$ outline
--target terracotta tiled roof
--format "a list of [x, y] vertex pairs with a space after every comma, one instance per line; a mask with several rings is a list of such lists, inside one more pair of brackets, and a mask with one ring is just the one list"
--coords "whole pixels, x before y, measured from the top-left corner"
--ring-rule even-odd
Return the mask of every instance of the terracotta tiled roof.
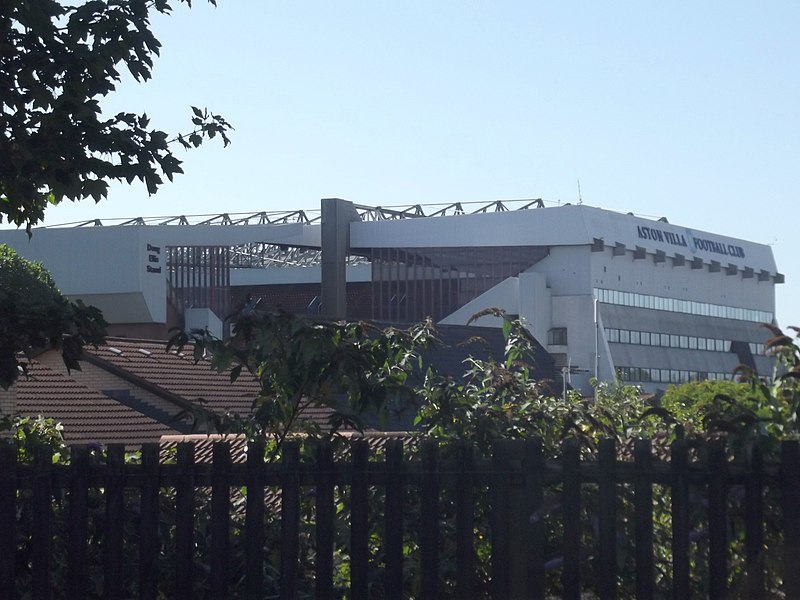
[[171, 428], [71, 379], [34, 361], [29, 365], [29, 377], [19, 379], [15, 385], [17, 409], [18, 414], [30, 416], [41, 415], [52, 418], [63, 425], [63, 434], [66, 442], [72, 444], [97, 442], [101, 444], [116, 443], [136, 444], [157, 442], [163, 435], [176, 432]]
[[208, 361], [195, 363], [190, 349], [180, 353], [167, 352], [165, 342], [127, 339], [123, 338], [109, 338], [106, 345], [85, 349], [86, 360], [103, 368], [109, 366], [128, 374], [138, 380], [133, 383], [147, 382], [168, 395], [193, 403], [202, 397], [209, 408], [218, 412], [231, 411], [244, 415], [250, 411], [252, 402], [258, 392], [258, 384], [245, 373], [236, 381], [232, 383], [228, 374], [215, 372]]

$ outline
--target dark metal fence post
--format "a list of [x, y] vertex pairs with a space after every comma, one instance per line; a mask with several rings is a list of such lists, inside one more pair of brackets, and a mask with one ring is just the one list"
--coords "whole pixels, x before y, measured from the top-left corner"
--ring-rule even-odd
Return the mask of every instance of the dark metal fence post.
[[369, 531], [368, 520], [369, 507], [368, 502], [368, 454], [369, 448], [365, 440], [356, 440], [351, 444], [352, 458], [352, 469], [350, 519], [350, 558], [351, 582], [350, 597], [354, 600], [368, 598], [368, 591], [369, 551], [368, 546]]
[[403, 444], [402, 440], [396, 439], [387, 442], [386, 453], [386, 467], [387, 473], [386, 496], [385, 535], [386, 551], [386, 597], [391, 600], [400, 600], [403, 596], [403, 542], [404, 520], [403, 515], [404, 481]]
[[177, 449], [177, 476], [175, 484], [176, 491], [175, 540], [175, 589], [176, 597], [189, 600], [194, 597], [193, 586], [195, 582], [194, 567], [194, 444], [188, 443], [179, 443]]
[[491, 515], [491, 583], [492, 597], [498, 600], [502, 600], [511, 596], [510, 592], [509, 509], [510, 475], [510, 446], [507, 440], [496, 440], [492, 446]]
[[297, 442], [285, 442], [282, 449], [281, 472], [282, 483], [281, 498], [281, 533], [280, 596], [281, 600], [293, 600], [297, 595], [297, 582], [299, 547], [299, 512], [300, 494], [299, 471], [300, 466], [299, 453], [299, 446]]
[[528, 574], [527, 579], [527, 597], [533, 600], [543, 600], [545, 596], [545, 539], [544, 516], [541, 511], [543, 507], [544, 493], [544, 464], [543, 443], [540, 437], [525, 441], [525, 453], [523, 465], [524, 470], [527, 507], [526, 513], [528, 538], [527, 553]]
[[650, 440], [635, 440], [634, 449], [635, 472], [634, 495], [636, 570], [636, 600], [643, 600], [652, 599], [654, 595], [653, 521], [652, 463]]
[[613, 439], [605, 439], [600, 441], [599, 448], [599, 482], [598, 486], [599, 532], [598, 565], [599, 587], [599, 595], [602, 600], [615, 600], [617, 596], [617, 496], [616, 473], [616, 445]]
[[765, 597], [764, 574], [764, 508], [763, 485], [763, 461], [762, 452], [760, 446], [756, 446], [751, 449], [749, 464], [749, 471], [745, 486], [745, 539], [747, 582], [747, 589], [748, 597], [753, 599]]
[[688, 445], [686, 440], [678, 439], [672, 443], [671, 450], [672, 493], [671, 501], [672, 505], [672, 517], [673, 599], [682, 600], [690, 597], [690, 545], [689, 534], [690, 530], [689, 503]]
[[211, 518], [211, 598], [224, 598], [228, 596], [228, 580], [230, 545], [230, 515], [231, 501], [230, 486], [231, 448], [229, 442], [216, 442], [213, 447]]
[[245, 586], [246, 598], [253, 600], [261, 599], [263, 594], [264, 546], [264, 518], [265, 510], [264, 501], [265, 497], [264, 488], [265, 479], [264, 468], [265, 446], [260, 442], [251, 442], [248, 444], [246, 470], [246, 485], [245, 542]]
[[425, 440], [421, 445], [422, 478], [420, 523], [421, 529], [419, 538], [421, 562], [421, 575], [420, 598], [427, 600], [434, 600], [439, 598], [439, 486], [438, 440]]
[[781, 492], [782, 522], [784, 538], [783, 557], [783, 573], [784, 593], [786, 598], [800, 598], [800, 446], [797, 441], [786, 441], [782, 443], [781, 464]]
[[71, 455], [69, 491], [69, 513], [67, 559], [68, 564], [67, 575], [67, 594], [70, 599], [76, 599], [85, 598], [88, 590], [89, 571], [88, 566], [88, 483], [89, 452], [87, 446], [72, 446]]
[[709, 551], [709, 595], [711, 599], [723, 598], [727, 597], [727, 554], [728, 550], [727, 537], [727, 500], [726, 477], [727, 465], [724, 442], [715, 439], [709, 445], [708, 468], [709, 472], [708, 495]]
[[0, 598], [4, 600], [14, 598], [14, 590], [16, 554], [16, 503], [17, 487], [16, 464], [16, 448], [0, 439]]
[[562, 504], [563, 510], [564, 560], [562, 574], [562, 583], [564, 591], [564, 598], [568, 600], [579, 600], [581, 595], [581, 563], [580, 555], [581, 521], [580, 517], [581, 507], [580, 445], [577, 440], [569, 439], [562, 446], [563, 493]]
[[32, 597], [36, 600], [50, 600], [52, 592], [51, 586], [52, 560], [52, 521], [51, 504], [53, 496], [52, 491], [52, 449], [45, 447], [37, 447], [34, 451], [34, 463], [32, 509], [32, 530], [31, 535], [32, 557]]
[[124, 529], [121, 525], [125, 520], [124, 501], [124, 479], [125, 475], [124, 452], [124, 445], [115, 444], [108, 447], [106, 457], [105, 495], [106, 503], [106, 525], [104, 551], [104, 599], [109, 600], [120, 600], [124, 597], [123, 584], [123, 565]]
[[317, 449], [316, 478], [316, 526], [315, 530], [316, 542], [315, 588], [315, 597], [321, 600], [333, 598], [333, 565], [334, 543], [334, 467], [332, 447], [328, 442], [319, 444]]
[[475, 550], [474, 539], [474, 483], [473, 479], [474, 457], [472, 444], [465, 440], [455, 443], [456, 461], [456, 489], [455, 494], [456, 514], [456, 596], [460, 599], [469, 600], [473, 597], [474, 589], [473, 583], [474, 577]]
[[157, 444], [149, 444], [142, 447], [142, 473], [140, 511], [139, 584], [139, 594], [141, 600], [155, 600], [157, 596], [158, 580], [159, 532], [159, 448]]

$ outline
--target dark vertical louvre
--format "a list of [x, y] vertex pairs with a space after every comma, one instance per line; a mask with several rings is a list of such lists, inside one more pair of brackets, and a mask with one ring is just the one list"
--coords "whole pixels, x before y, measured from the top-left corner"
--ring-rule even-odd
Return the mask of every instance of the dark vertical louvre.
[[230, 475], [231, 465], [230, 444], [226, 442], [217, 442], [213, 448], [212, 498], [211, 549], [211, 596], [215, 598], [225, 598], [228, 594], [228, 566], [230, 551], [230, 510], [231, 506], [230, 485]]
[[727, 596], [727, 519], [725, 478], [726, 466], [725, 448], [722, 441], [716, 440], [709, 444], [709, 460], [708, 465], [710, 477], [708, 487], [709, 556], [709, 594], [711, 598], [723, 598]]
[[528, 597], [534, 600], [543, 600], [545, 587], [545, 555], [544, 551], [545, 545], [544, 517], [541, 512], [544, 496], [544, 460], [542, 439], [538, 437], [525, 442], [525, 448], [524, 467], [527, 505], [528, 551], [528, 576], [527, 585]]
[[427, 254], [421, 257], [422, 264], [421, 277], [421, 295], [420, 293], [421, 314], [423, 319], [427, 317], [429, 313], [426, 306], [427, 294], [427, 286], [428, 268], [427, 270], [428, 262]]
[[580, 473], [580, 449], [578, 441], [573, 439], [565, 442], [562, 447], [563, 475], [563, 524], [564, 546], [564, 563], [562, 575], [562, 581], [565, 600], [580, 600], [580, 572], [580, 492], [581, 488]]
[[636, 565], [636, 594], [637, 600], [653, 599], [654, 591], [653, 526], [653, 500], [652, 483], [650, 478], [651, 464], [651, 448], [649, 440], [635, 440], [634, 451], [635, 470], [634, 493], [634, 510]]
[[617, 528], [616, 481], [616, 446], [614, 440], [606, 439], [600, 441], [599, 450], [599, 467], [600, 473], [598, 494], [599, 524], [598, 572], [599, 580], [599, 595], [602, 600], [615, 600], [617, 596]]
[[439, 248], [439, 258], [437, 266], [438, 273], [436, 278], [438, 291], [438, 310], [435, 317], [437, 321], [446, 316], [444, 305], [443, 290], [444, 272], [443, 268], [445, 256], [445, 252], [444, 248]]
[[800, 598], [800, 451], [800, 447], [797, 441], [783, 441], [781, 447], [781, 495], [782, 521], [784, 537], [783, 560], [783, 572], [784, 592], [786, 598]]
[[396, 439], [387, 441], [386, 452], [386, 466], [387, 472], [385, 530], [386, 558], [386, 597], [391, 600], [400, 600], [402, 596], [403, 572], [403, 498], [404, 492], [403, 469], [403, 445], [402, 440]]
[[299, 496], [300, 492], [299, 479], [299, 446], [297, 442], [285, 442], [282, 452], [281, 471], [282, 484], [281, 499], [281, 544], [280, 599], [289, 600], [297, 597], [297, 575], [299, 548]]
[[421, 320], [419, 313], [418, 303], [419, 293], [419, 279], [417, 267], [420, 255], [419, 250], [413, 253], [412, 283], [409, 287], [409, 298], [410, 300], [408, 304], [413, 307], [412, 318], [415, 322]]
[[87, 546], [88, 542], [88, 482], [89, 452], [87, 446], [72, 446], [71, 453], [69, 495], [69, 514], [67, 559], [68, 563], [67, 576], [67, 592], [70, 599], [86, 598], [89, 575]]
[[368, 539], [369, 535], [368, 518], [369, 507], [368, 502], [368, 479], [367, 475], [368, 459], [368, 446], [365, 440], [356, 440], [351, 445], [352, 455], [351, 509], [351, 532], [350, 540], [351, 582], [350, 599], [364, 599], [368, 597], [368, 578], [369, 562]]
[[473, 530], [474, 526], [473, 451], [473, 447], [471, 443], [465, 440], [457, 443], [455, 447], [457, 464], [456, 471], [456, 558], [457, 582], [456, 597], [467, 600], [473, 597], [473, 587], [475, 555]]
[[333, 564], [334, 542], [334, 468], [332, 446], [328, 443], [321, 443], [317, 450], [316, 479], [316, 529], [315, 596], [319, 599], [333, 599]]
[[491, 490], [492, 494], [491, 517], [491, 538], [492, 546], [491, 559], [492, 581], [492, 597], [498, 600], [510, 597], [509, 578], [509, 527], [510, 449], [506, 439], [493, 442], [492, 449], [492, 479]]
[[139, 592], [141, 600], [155, 600], [157, 596], [159, 541], [158, 535], [159, 515], [159, 449], [157, 444], [147, 444], [142, 447], [142, 468], [140, 530], [139, 569]]
[[10, 444], [0, 441], [0, 590], [8, 590], [7, 598], [13, 597], [10, 591], [14, 589], [16, 541], [16, 495], [17, 491], [16, 470], [16, 448]]
[[405, 300], [403, 304], [404, 306], [404, 314], [405, 322], [410, 322], [410, 307], [413, 302], [413, 300], [410, 293], [411, 287], [409, 283], [409, 252], [407, 249], [404, 254], [404, 270], [403, 293]]
[[448, 263], [447, 270], [447, 305], [445, 315], [453, 310], [453, 270]]
[[379, 300], [378, 304], [379, 310], [376, 319], [384, 320], [385, 308], [387, 301], [385, 293], [385, 270], [384, 249], [380, 248], [379, 251]]
[[262, 598], [264, 556], [263, 552], [264, 542], [264, 498], [264, 443], [249, 442], [248, 446], [246, 470], [247, 489], [246, 494], [245, 532], [245, 577], [246, 597], [251, 600]]
[[688, 598], [690, 594], [690, 548], [689, 533], [690, 529], [689, 510], [688, 445], [686, 440], [680, 439], [672, 443], [671, 450], [672, 490], [672, 526], [673, 598]]
[[761, 598], [765, 596], [764, 575], [764, 532], [763, 461], [761, 448], [756, 446], [751, 450], [750, 461], [750, 472], [746, 481], [745, 498], [745, 539], [747, 586], [749, 598]]
[[179, 443], [177, 451], [176, 501], [175, 536], [176, 598], [193, 599], [194, 566], [194, 445], [190, 443]]
[[370, 319], [376, 319], [375, 312], [375, 302], [378, 292], [376, 282], [375, 283], [376, 277], [375, 271], [376, 269], [375, 248], [369, 248], [369, 259], [370, 271], [372, 274], [369, 284], [369, 295]]
[[439, 578], [439, 497], [438, 466], [438, 444], [436, 440], [425, 440], [421, 446], [422, 475], [420, 533], [421, 579], [420, 597], [426, 600], [439, 598], [438, 582]]
[[31, 534], [32, 556], [32, 597], [36, 600], [49, 600], [51, 596], [51, 583], [50, 579], [51, 569], [52, 529], [51, 503], [52, 495], [52, 450], [45, 447], [37, 447], [34, 451], [34, 464], [32, 510], [32, 530]]

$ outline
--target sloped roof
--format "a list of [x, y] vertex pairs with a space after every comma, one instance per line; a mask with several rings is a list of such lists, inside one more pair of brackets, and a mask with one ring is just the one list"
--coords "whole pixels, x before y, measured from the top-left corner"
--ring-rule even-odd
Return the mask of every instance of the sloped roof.
[[202, 398], [209, 408], [219, 412], [230, 411], [244, 414], [250, 411], [252, 402], [259, 390], [258, 384], [245, 373], [233, 383], [228, 374], [214, 371], [208, 361], [195, 362], [190, 350], [179, 353], [174, 351], [167, 352], [165, 342], [124, 338], [109, 338], [106, 344], [96, 348], [85, 348], [84, 359], [138, 385], [153, 387], [153, 392], [173, 400], [177, 404], [193, 403]]
[[15, 385], [17, 412], [24, 415], [43, 415], [63, 424], [63, 435], [66, 442], [71, 444], [94, 443], [106, 444], [115, 443], [136, 444], [157, 442], [163, 435], [177, 433], [174, 429], [122, 404], [111, 398], [33, 360], [28, 367], [29, 376], [20, 378]]

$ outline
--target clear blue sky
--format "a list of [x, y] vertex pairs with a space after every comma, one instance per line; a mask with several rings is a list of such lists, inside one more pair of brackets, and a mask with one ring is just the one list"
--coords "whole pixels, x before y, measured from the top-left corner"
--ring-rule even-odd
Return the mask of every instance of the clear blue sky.
[[216, 144], [183, 153], [185, 174], [150, 199], [142, 185], [113, 187], [107, 202], [59, 206], [48, 213], [48, 225], [94, 218], [318, 208], [320, 198], [338, 196], [363, 204], [390, 205], [541, 197], [548, 201], [576, 202], [579, 178], [584, 204], [669, 219], [684, 226], [770, 244], [788, 283], [778, 288], [778, 319], [781, 325], [800, 324], [800, 267], [795, 203], [800, 189], [800, 8], [798, 1], [672, 3], [612, 2], [380, 2], [220, 0], [216, 9], [197, 0], [193, 10], [177, 5], [174, 16], [154, 22], [164, 47], [151, 82], [143, 86], [126, 80], [107, 104], [109, 111], [146, 111], [156, 125], [173, 132], [187, 129], [190, 105], [206, 106], [223, 115], [236, 127], [228, 150]]

